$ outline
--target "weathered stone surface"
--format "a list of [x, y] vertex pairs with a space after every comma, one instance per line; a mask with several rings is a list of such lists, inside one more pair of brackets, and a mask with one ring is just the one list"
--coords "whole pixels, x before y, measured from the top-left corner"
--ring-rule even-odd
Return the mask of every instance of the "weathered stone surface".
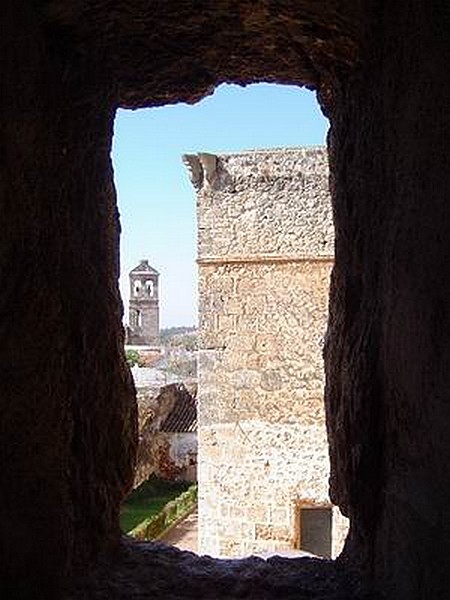
[[[0, 210], [3, 218], [0, 244], [1, 370], [0, 387], [2, 492], [0, 496], [0, 554], [2, 598], [60, 598], [60, 583], [74, 576], [76, 560], [86, 561], [82, 572], [100, 579], [83, 597], [98, 597], [101, 573], [91, 570], [94, 556], [108, 557], [119, 541], [118, 515], [120, 503], [132, 483], [137, 430], [132, 384], [123, 357], [120, 301], [118, 294], [118, 227], [109, 157], [115, 109], [198, 100], [220, 83], [283, 82], [315, 87], [331, 119], [331, 163], [336, 245], [327, 356], [329, 438], [331, 442], [333, 497], [353, 519], [346, 559], [354, 563], [361, 559], [388, 600], [440, 600], [449, 596], [448, 558], [450, 539], [448, 512], [449, 464], [449, 286], [448, 282], [450, 170], [448, 166], [450, 82], [449, 14], [445, 1], [318, 0], [191, 2], [96, 0], [3, 1], [2, 6]], [[133, 587], [132, 570], [117, 569], [116, 597], [139, 595], [143, 588]], [[214, 563], [202, 563], [203, 596], [218, 587]], [[156, 550], [153, 561], [144, 551], [141, 563], [148, 584], [159, 556]], [[254, 563], [232, 580], [237, 596]], [[325, 585], [331, 575], [325, 568], [310, 587]], [[169, 575], [161, 585], [165, 593], [178, 584], [178, 578]], [[275, 595], [289, 597], [290, 582]]]
[[[334, 5], [326, 8], [326, 16], [310, 9], [289, 14], [294, 4], [270, 15], [262, 5], [225, 3], [219, 6], [159, 2], [151, 5], [134, 0], [130, 3], [64, 0], [16, 3], [8, 0], [3, 5], [3, 45], [2, 80], [6, 85], [1, 100], [3, 154], [0, 181], [3, 228], [0, 244], [2, 305], [3, 309], [1, 361], [4, 372], [1, 382], [3, 485], [1, 512], [5, 517], [0, 535], [3, 545], [0, 556], [8, 596], [9, 584], [23, 587], [23, 595], [50, 597], [78, 560], [84, 561], [117, 543], [119, 533], [118, 518], [120, 504], [132, 485], [137, 428], [133, 386], [123, 355], [122, 311], [118, 291], [118, 227], [110, 156], [114, 113], [119, 103], [134, 107], [186, 100], [193, 101], [212, 91], [214, 85], [227, 80], [246, 83], [260, 79], [317, 82], [320, 65], [332, 65], [338, 53], [340, 68], [348, 70], [354, 62], [355, 38], [346, 16], [340, 16]], [[292, 80], [286, 60], [289, 40], [307, 33], [313, 24], [316, 33], [308, 51], [307, 39], [289, 52], [289, 60], [298, 67], [298, 75]], [[260, 33], [273, 18], [275, 26], [259, 54], [249, 50], [262, 42]], [[27, 579], [17, 577], [26, 571]]]
[[192, 103], [213, 92], [215, 86], [225, 82], [245, 84], [261, 81], [314, 86], [321, 84], [324, 98], [329, 96], [332, 83], [350, 71], [357, 62], [358, 44], [361, 28], [360, 2], [356, 0], [326, 0], [314, 4], [307, 0], [291, 0], [269, 4], [263, 2], [227, 0], [212, 4], [206, 1], [178, 3], [160, 1], [150, 4], [141, 0], [130, 0], [126, 3], [116, 0], [107, 4], [98, 0], [48, 0], [44, 15], [56, 30], [63, 30], [78, 53], [89, 51], [91, 59], [99, 64], [114, 78], [114, 99], [122, 106], [133, 108], [160, 105], [182, 101]]
[[66, 600], [84, 600], [91, 597], [100, 600], [122, 600], [133, 598], [144, 600], [184, 600], [200, 598], [207, 600], [232, 600], [242, 598], [254, 600], [296, 600], [303, 598], [310, 600], [370, 600], [357, 581], [341, 566], [332, 562], [309, 558], [291, 559], [276, 556], [266, 559], [252, 557], [242, 560], [215, 560], [208, 556], [200, 556], [168, 547], [161, 543], [134, 543], [126, 542], [114, 558], [96, 565], [80, 579], [76, 588], [68, 594]]
[[155, 473], [158, 469], [160, 445], [157, 434], [162, 423], [169, 414], [173, 407], [176, 400], [176, 385], [171, 385], [162, 388], [156, 387], [138, 388], [137, 393], [139, 436], [135, 475], [134, 487], [137, 487], [151, 475]]
[[159, 274], [154, 268], [150, 266], [147, 259], [143, 259], [137, 266], [130, 271], [129, 276], [129, 284], [130, 288], [129, 305], [128, 326], [126, 329], [126, 343], [131, 345], [146, 346], [159, 344]]
[[336, 262], [332, 278], [328, 342], [326, 350], [327, 386], [326, 394], [331, 453], [333, 499], [353, 518], [347, 556], [363, 560], [388, 598], [405, 600], [450, 597], [448, 562], [450, 531], [448, 505], [450, 446], [449, 430], [450, 324], [449, 312], [450, 290], [448, 277], [450, 206], [448, 199], [450, 184], [447, 149], [450, 131], [447, 108], [450, 101], [450, 78], [448, 74], [450, 14], [441, 2], [418, 2], [411, 11], [404, 2], [386, 5], [378, 27], [384, 38], [381, 48], [371, 44], [364, 59], [364, 69], [343, 87], [337, 103], [330, 136], [334, 181], [334, 203], [336, 230]]
[[[316, 258], [333, 256], [334, 235], [328, 186], [328, 165], [326, 148], [320, 147], [305, 147], [274, 150], [258, 150], [216, 157], [217, 163], [214, 167], [214, 179], [209, 183], [206, 177], [201, 198], [201, 209], [198, 214], [199, 240], [199, 255], [201, 259], [222, 257], [228, 259], [244, 257], [248, 259], [264, 255], [281, 255]], [[299, 236], [299, 222], [302, 232]]]
[[[196, 433], [187, 436], [187, 440], [180, 435], [161, 431], [161, 426], [172, 411], [176, 403], [183, 401], [185, 396], [191, 397], [190, 391], [182, 384], [171, 384], [163, 387], [143, 387], [137, 388], [138, 419], [139, 429], [139, 440], [137, 454], [134, 487], [139, 485], [153, 474], [159, 477], [170, 479], [177, 479], [186, 476], [189, 471], [187, 462], [189, 449], [196, 450]], [[192, 388], [191, 392], [196, 393], [196, 389]]]
[[40, 2], [4, 3], [3, 8], [1, 79], [4, 83], [0, 102], [2, 155], [0, 167], [0, 211], [3, 225], [0, 240], [0, 339], [0, 456], [2, 479], [0, 498], [0, 594], [1, 598], [57, 598], [60, 586], [79, 562], [85, 563], [118, 543], [120, 504], [132, 486], [137, 429], [133, 384], [124, 358], [120, 295], [117, 288], [119, 231], [110, 157], [114, 108], [105, 91], [108, 77], [97, 62], [88, 60], [72, 49], [69, 39], [45, 27]]
[[[200, 344], [199, 371], [199, 551], [217, 556], [243, 556], [256, 552], [286, 551], [300, 546], [300, 531], [297, 525], [299, 507], [305, 503], [312, 506], [330, 506], [328, 491], [329, 466], [323, 400], [324, 373], [321, 354], [327, 314], [328, 290], [334, 241], [329, 192], [327, 156], [324, 147], [246, 152], [219, 156], [205, 164], [205, 154], [187, 158], [197, 181]], [[336, 535], [332, 527], [333, 551], [337, 555], [342, 547], [342, 534]]]

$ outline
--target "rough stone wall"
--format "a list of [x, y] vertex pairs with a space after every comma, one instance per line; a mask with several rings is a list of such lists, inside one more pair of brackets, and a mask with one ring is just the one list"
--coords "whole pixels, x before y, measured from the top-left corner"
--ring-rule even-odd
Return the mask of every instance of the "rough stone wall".
[[329, 467], [323, 403], [323, 367], [321, 353], [327, 315], [328, 287], [333, 251], [333, 231], [328, 184], [327, 156], [325, 148], [302, 148], [242, 153], [233, 155], [186, 157], [198, 195], [200, 331], [199, 380], [199, 521], [200, 551], [215, 555], [236, 556], [257, 552], [293, 549], [296, 544], [296, 506], [300, 500], [320, 506], [329, 505], [328, 488]]
[[386, 3], [371, 35], [382, 35], [382, 45], [370, 44], [363, 58], [363, 68], [341, 88], [332, 122], [330, 141], [334, 178], [334, 203], [336, 227], [336, 261], [331, 284], [330, 320], [326, 351], [327, 386], [326, 399], [332, 466], [332, 497], [353, 520], [346, 556], [363, 561], [384, 597], [406, 600], [450, 598], [448, 560], [450, 545], [449, 492], [450, 424], [450, 287], [448, 273], [450, 253], [450, 171], [448, 167], [450, 80], [447, 63], [450, 58], [450, 10], [443, 2], [418, 2], [413, 5], [403, 2]]
[[191, 467], [192, 458], [197, 455], [197, 432], [175, 433], [161, 431], [161, 426], [173, 409], [176, 403], [181, 401], [185, 395], [191, 395], [189, 390], [182, 384], [171, 384], [163, 386], [147, 386], [137, 387], [137, 397], [139, 437], [134, 484], [135, 488], [153, 474], [166, 479], [195, 479]]
[[133, 385], [123, 354], [122, 310], [117, 285], [119, 274], [118, 247], [119, 231], [110, 157], [114, 110], [106, 93], [110, 76], [97, 64], [74, 51], [71, 39], [44, 25], [41, 3], [26, 2], [19, 4], [7, 1], [3, 6], [1, 79], [5, 82], [0, 102], [2, 160], [0, 166], [0, 212], [4, 228], [0, 240], [0, 365], [0, 458], [2, 477], [0, 500], [0, 597], [5, 598], [55, 598], [77, 564], [85, 563], [116, 545], [120, 534], [119, 509], [123, 498], [132, 486], [137, 430]]
[[158, 437], [158, 432], [162, 423], [172, 410], [177, 396], [177, 386], [173, 385], [163, 387], [155, 386], [147, 386], [137, 388], [138, 421], [139, 433], [139, 439], [134, 483], [134, 487], [138, 486], [149, 477], [158, 471], [160, 448], [160, 441]]
[[[327, 7], [324, 14], [311, 9], [305, 26], [296, 1], [268, 16], [266, 7], [252, 2], [213, 4], [88, 0], [26, 0], [20, 3], [4, 0], [3, 13], [1, 77], [4, 85], [0, 99], [2, 157], [0, 167], [0, 209], [4, 226], [0, 237], [1, 349], [2, 376], [0, 380], [2, 494], [0, 500], [1, 597], [13, 597], [9, 587], [21, 598], [61, 597], [60, 588], [79, 572], [75, 567], [80, 560], [90, 566], [96, 558], [117, 550], [120, 538], [119, 506], [132, 484], [137, 440], [136, 409], [133, 386], [123, 355], [122, 309], [117, 284], [119, 274], [118, 247], [119, 228], [110, 156], [115, 111], [119, 105], [133, 107], [199, 100], [221, 82], [281, 81], [313, 84], [318, 78], [319, 64], [329, 69], [336, 60], [341, 70], [350, 68], [356, 46], [346, 17]], [[298, 68], [294, 78], [285, 55], [290, 41], [309, 28], [314, 23], [314, 49], [307, 53], [299, 46], [289, 54], [289, 61]], [[273, 30], [265, 37], [260, 34], [269, 23]], [[293, 31], [285, 26], [289, 10], [295, 11], [289, 18]], [[240, 49], [231, 61], [231, 49]]]
[[[118, 512], [121, 501], [132, 481], [136, 428], [133, 388], [123, 357], [120, 303], [118, 293], [118, 229], [110, 160], [114, 112], [119, 105], [135, 108], [198, 100], [226, 81], [245, 85], [259, 80], [315, 87], [330, 119], [336, 248], [327, 354], [327, 419], [331, 444], [333, 497], [352, 519], [350, 542], [346, 546], [346, 564], [363, 563], [374, 584], [388, 600], [439, 600], [450, 596], [448, 565], [450, 531], [448, 513], [449, 465], [449, 282], [449, 182], [450, 21], [447, 3], [441, 1], [317, 0], [189, 2], [184, 3], [107, 0], [3, 1], [2, 59], [0, 199], [3, 226], [0, 238], [1, 375], [0, 384], [2, 482], [0, 536], [2, 598], [62, 598], [60, 584], [70, 585], [80, 575], [77, 598], [131, 598], [151, 594], [153, 598], [242, 597], [242, 593], [279, 597], [350, 598], [345, 576], [338, 595], [335, 582], [340, 566], [322, 561], [289, 563], [292, 577], [287, 579], [278, 559], [260, 570], [254, 561], [228, 564], [135, 545], [119, 556]], [[77, 559], [85, 560], [85, 569], [75, 570]]]
[[197, 455], [198, 453], [197, 432], [160, 432], [157, 436], [160, 449], [159, 453], [157, 475], [162, 478], [171, 480], [192, 481], [197, 481]]

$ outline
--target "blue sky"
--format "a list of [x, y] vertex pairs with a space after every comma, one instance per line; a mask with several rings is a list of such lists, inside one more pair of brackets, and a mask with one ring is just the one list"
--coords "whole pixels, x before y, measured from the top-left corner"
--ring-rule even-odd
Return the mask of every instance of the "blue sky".
[[160, 272], [160, 304], [161, 326], [192, 325], [197, 323], [197, 288], [195, 194], [181, 160], [182, 154], [200, 152], [231, 152], [251, 149], [324, 144], [328, 123], [321, 113], [313, 92], [295, 87], [263, 84], [245, 87], [223, 85], [214, 94], [195, 105], [178, 104], [173, 106], [135, 111], [119, 110], [116, 117], [113, 150], [113, 162], [122, 228], [121, 245], [121, 291], [126, 308], [128, 300], [128, 272], [144, 257]]

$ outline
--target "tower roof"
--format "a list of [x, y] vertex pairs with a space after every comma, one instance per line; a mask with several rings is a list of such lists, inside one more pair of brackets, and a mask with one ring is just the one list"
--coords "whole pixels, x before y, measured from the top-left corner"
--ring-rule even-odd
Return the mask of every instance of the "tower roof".
[[130, 271], [130, 274], [144, 274], [144, 275], [148, 274], [159, 275], [159, 272], [155, 269], [149, 265], [149, 261], [146, 259], [142, 259], [138, 265]]

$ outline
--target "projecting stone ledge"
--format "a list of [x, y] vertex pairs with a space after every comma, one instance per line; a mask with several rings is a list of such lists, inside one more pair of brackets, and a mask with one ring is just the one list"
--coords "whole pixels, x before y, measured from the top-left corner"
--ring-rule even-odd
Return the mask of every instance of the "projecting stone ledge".
[[89, 570], [89, 578], [79, 580], [74, 588], [66, 596], [66, 600], [148, 600], [188, 600], [200, 598], [204, 600], [230, 600], [246, 598], [250, 600], [370, 600], [368, 596], [339, 562], [309, 558], [292, 559], [275, 556], [266, 560], [252, 556], [245, 559], [221, 560], [186, 552], [158, 543], [137, 543], [126, 540], [116, 558]]

